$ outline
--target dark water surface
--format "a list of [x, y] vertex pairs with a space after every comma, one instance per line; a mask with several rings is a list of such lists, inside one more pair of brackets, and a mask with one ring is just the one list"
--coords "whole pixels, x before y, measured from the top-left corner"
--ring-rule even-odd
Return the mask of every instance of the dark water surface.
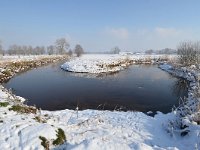
[[112, 110], [116, 109], [129, 110], [135, 110], [144, 112], [151, 111], [160, 111], [165, 113], [170, 112], [173, 106], [178, 104], [180, 98], [187, 94], [187, 84], [184, 80], [173, 77], [160, 69], [155, 65], [131, 65], [129, 68], [117, 73], [108, 75], [99, 75], [97, 78], [93, 75], [72, 73], [61, 70], [60, 67], [61, 63], [53, 64], [35, 69], [18, 75], [11, 79], [8, 83], [4, 84], [5, 87], [13, 89], [14, 93], [28, 99], [28, 105], [35, 105], [40, 108], [48, 110], [75, 109], [78, 105], [80, 109], [105, 109]]

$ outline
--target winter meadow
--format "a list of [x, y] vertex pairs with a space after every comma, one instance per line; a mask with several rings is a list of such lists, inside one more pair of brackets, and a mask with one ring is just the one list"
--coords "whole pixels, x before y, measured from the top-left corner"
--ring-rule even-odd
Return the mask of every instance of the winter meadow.
[[157, 1], [133, 1], [129, 0], [121, 1], [116, 0], [104, 1], [79, 0], [73, 1], [46, 1], [27, 1], [23, 0], [9, 1], [2, 1], [0, 3], [0, 129], [0, 149], [5, 150], [86, 150], [189, 150], [200, 150], [200, 55], [199, 2], [192, 3], [188, 1]]

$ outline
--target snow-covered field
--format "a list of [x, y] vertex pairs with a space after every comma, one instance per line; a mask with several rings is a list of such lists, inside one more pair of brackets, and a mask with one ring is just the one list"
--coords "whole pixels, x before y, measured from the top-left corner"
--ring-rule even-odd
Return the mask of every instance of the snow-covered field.
[[61, 65], [61, 68], [67, 71], [81, 73], [98, 73], [115, 72], [119, 71], [123, 69], [131, 64], [136, 63], [153, 63], [157, 60], [162, 59], [175, 59], [176, 57], [176, 55], [172, 55], [168, 56], [164, 55], [130, 55], [110, 54], [85, 54], [80, 57], [77, 58], [77, 57], [72, 60]]
[[61, 56], [60, 57], [63, 55], [24, 55], [26, 56], [22, 55], [18, 55], [16, 56], [17, 55], [9, 56], [1, 56], [0, 54], [0, 64], [3, 63], [9, 62], [20, 61], [24, 61], [39, 60], [45, 58], [53, 58]]
[[[16, 103], [20, 104], [20, 100], [23, 101], [23, 98], [17, 97], [5, 89], [0, 84], [0, 149], [23, 149], [27, 150], [32, 149], [44, 149], [41, 142], [40, 136], [45, 137], [47, 141], [46, 144], [50, 146], [50, 149], [89, 149], [93, 150], [104, 149], [120, 149], [149, 150], [153, 149], [158, 150], [162, 150], [166, 149], [171, 150], [187, 150], [200, 149], [200, 126], [195, 122], [186, 117], [193, 117], [190, 115], [185, 114], [185, 119], [187, 126], [184, 130], [189, 131], [187, 135], [181, 136], [182, 129], [177, 129], [175, 125], [179, 123], [177, 120], [179, 120], [179, 110], [166, 114], [159, 113], [153, 117], [152, 117], [140, 112], [127, 112], [109, 111], [87, 110], [82, 111], [74, 110], [50, 111], [39, 110], [35, 113], [17, 113], [16, 111], [10, 110]], [[163, 70], [176, 74], [175, 75], [184, 77], [189, 80], [191, 84], [189, 93], [191, 97], [189, 98], [197, 98], [192, 95], [194, 91], [198, 90], [198, 85], [195, 81], [192, 70], [176, 72], [171, 65], [164, 64], [160, 66]], [[52, 144], [57, 137], [57, 132], [60, 127], [64, 131], [66, 138], [65, 144], [56, 146]], [[3, 106], [4, 102], [9, 102], [8, 106]], [[143, 55], [140, 59], [145, 59]]]

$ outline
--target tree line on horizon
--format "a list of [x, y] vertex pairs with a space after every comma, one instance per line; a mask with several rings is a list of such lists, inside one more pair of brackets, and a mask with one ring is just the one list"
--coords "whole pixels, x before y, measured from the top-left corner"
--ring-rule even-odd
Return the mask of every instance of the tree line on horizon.
[[[46, 46], [38, 46], [32, 47], [34, 46], [18, 45], [16, 44], [10, 45], [8, 49], [6, 50], [3, 49], [2, 43], [0, 40], [0, 55], [41, 55], [45, 54], [52, 55], [56, 54], [57, 55], [62, 55], [66, 54], [71, 56], [74, 52], [78, 57], [82, 55], [82, 54], [86, 52], [84, 50], [80, 44], [77, 44], [74, 49], [71, 49], [70, 46], [69, 42], [64, 38], [58, 38], [53, 45]], [[150, 49], [145, 51], [145, 54], [177, 54], [179, 58], [180, 63], [185, 65], [198, 64], [200, 63], [200, 41], [193, 42], [191, 41], [187, 41], [183, 42], [180, 42], [178, 46], [177, 45], [177, 50], [167, 48], [160, 50], [154, 50]], [[109, 51], [104, 53], [113, 54], [118, 54], [121, 50], [120, 48], [116, 46]]]
[[156, 50], [150, 49], [145, 51], [145, 54], [177, 54], [177, 50], [169, 48], [165, 48], [160, 50]]
[[5, 50], [3, 47], [1, 40], [0, 43], [0, 54], [3, 55], [42, 55], [46, 54], [51, 55], [57, 54], [55, 55], [61, 55], [66, 54], [71, 55], [74, 53], [78, 56], [79, 56], [84, 53], [84, 50], [80, 44], [77, 44], [74, 49], [71, 49], [70, 46], [69, 42], [64, 38], [60, 38], [56, 40], [54, 44], [50, 45], [45, 47], [46, 46], [36, 46], [34, 47], [30, 45], [20, 45], [14, 44], [9, 46], [9, 48]]

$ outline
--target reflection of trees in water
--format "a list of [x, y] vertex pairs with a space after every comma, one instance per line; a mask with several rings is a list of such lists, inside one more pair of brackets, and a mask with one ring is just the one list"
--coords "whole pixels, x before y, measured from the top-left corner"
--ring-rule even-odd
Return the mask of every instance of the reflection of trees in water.
[[149, 68], [155, 65], [149, 64], [140, 64], [137, 66], [145, 68]]
[[81, 73], [69, 72], [71, 76], [80, 77], [89, 78], [93, 78], [102, 79], [106, 77], [114, 77], [115, 78], [119, 76], [119, 72], [115, 72], [105, 73]]
[[[117, 78], [126, 78], [130, 76], [131, 75], [130, 72], [133, 68], [131, 68], [131, 66], [125, 69], [118, 71], [114, 72], [100, 73], [84, 73], [68, 72], [72, 76], [79, 77], [88, 78], [103, 79], [107, 78], [108, 79], [113, 80]], [[147, 76], [141, 71], [145, 71], [143, 70], [148, 69], [152, 67], [154, 65], [148, 64], [143, 64], [139, 65], [136, 64], [132, 65], [135, 69], [135, 67], [137, 68], [141, 68], [141, 69], [136, 71], [134, 74], [136, 73], [140, 73], [140, 75], [142, 75]], [[146, 70], [151, 72], [149, 73], [152, 74], [155, 78], [155, 75], [153, 73], [156, 71], [154, 70]]]
[[[131, 66], [128, 67], [125, 69], [118, 71], [114, 72], [100, 73], [83, 73], [71, 72], [65, 71], [67, 72], [72, 76], [77, 77], [90, 78], [103, 79], [111, 77], [110, 78], [110, 79], [127, 77], [127, 73], [128, 74], [130, 73], [130, 69], [131, 71], [132, 69]], [[142, 75], [142, 71], [145, 71], [143, 70], [148, 69], [156, 65], [148, 64], [143, 64], [137, 65], [139, 64], [133, 64], [135, 65], [131, 65], [134, 67], [142, 68], [142, 69], [137, 71], [137, 72], [140, 71], [141, 71], [141, 75]], [[147, 70], [152, 72], [151, 73], [151, 74], [155, 72], [155, 70]], [[154, 67], [153, 69], [155, 69]], [[154, 77], [154, 74], [153, 75]]]
[[52, 68], [59, 68], [60, 70], [60, 66], [65, 63], [66, 63], [66, 60], [63, 60], [59, 61], [55, 63], [51, 63], [50, 66]]
[[60, 64], [56, 63], [52, 63], [51, 66], [53, 68], [55, 68]]
[[184, 98], [182, 97], [187, 96], [188, 84], [189, 83], [185, 80], [180, 78], [178, 80], [177, 78], [177, 82], [176, 80], [172, 88], [172, 93], [176, 96], [180, 98]]

